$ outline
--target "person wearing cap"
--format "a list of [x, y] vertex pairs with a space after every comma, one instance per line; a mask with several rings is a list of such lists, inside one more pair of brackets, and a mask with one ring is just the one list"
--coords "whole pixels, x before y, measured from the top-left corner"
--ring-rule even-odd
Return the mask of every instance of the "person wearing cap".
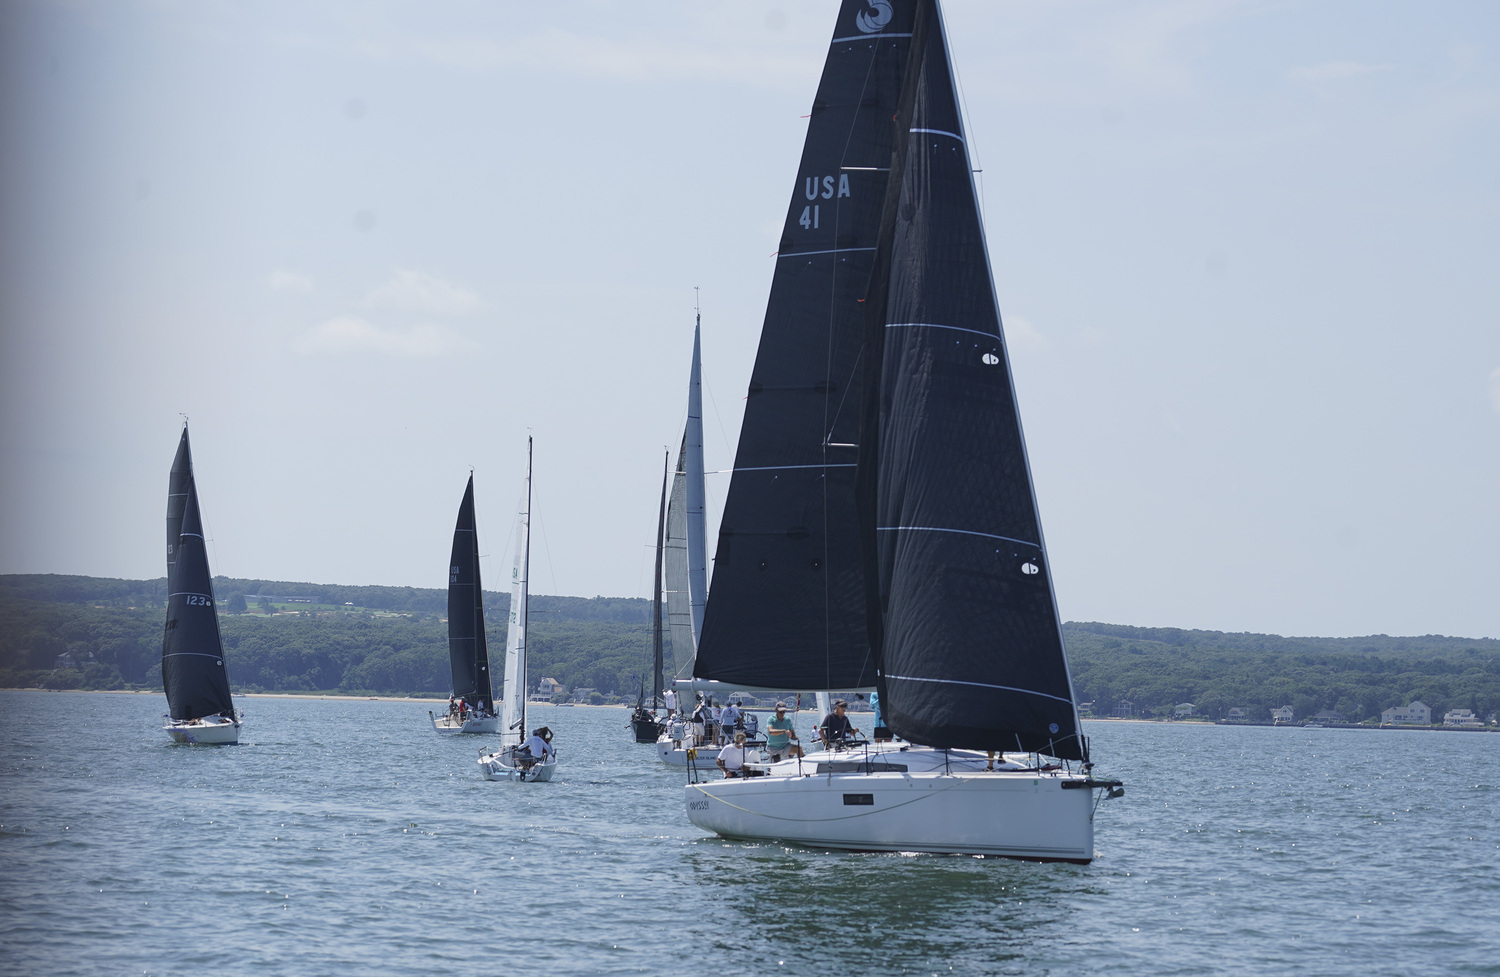
[[735, 732], [733, 739], [733, 744], [725, 747], [721, 750], [716, 762], [718, 767], [723, 771], [726, 778], [736, 778], [744, 776], [744, 767], [746, 763], [754, 760], [754, 756], [746, 746], [746, 737], [744, 732]]
[[833, 712], [826, 716], [818, 730], [825, 748], [830, 749], [837, 745], [841, 745], [859, 731], [846, 716], [847, 703], [843, 698], [834, 701]]
[[720, 718], [722, 728], [726, 736], [736, 729], [741, 727], [742, 721], [742, 711], [735, 700], [731, 700], [728, 705], [723, 708]]
[[791, 741], [798, 739], [793, 721], [786, 716], [786, 702], [778, 701], [775, 705], [775, 716], [767, 721], [767, 735], [766, 748], [773, 762], [781, 760], [784, 755], [790, 757], [799, 757], [804, 755], [800, 745]]

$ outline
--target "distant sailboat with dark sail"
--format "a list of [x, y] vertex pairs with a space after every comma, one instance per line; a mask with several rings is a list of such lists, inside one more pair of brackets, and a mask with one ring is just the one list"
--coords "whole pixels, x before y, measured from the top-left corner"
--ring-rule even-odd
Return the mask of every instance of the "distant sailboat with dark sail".
[[1119, 792], [1119, 783], [1095, 778], [1069, 674], [944, 30], [936, 0], [844, 0], [829, 48], [783, 233], [719, 537], [714, 575], [694, 675], [748, 689], [877, 691], [885, 726], [898, 740], [850, 742], [842, 714], [830, 716], [828, 748], [801, 758], [747, 766], [750, 776], [687, 785], [684, 806], [694, 824], [729, 838], [777, 839], [840, 849], [969, 853], [1084, 864], [1092, 859], [1096, 791]]
[[164, 689], [170, 710], [164, 717], [164, 729], [175, 742], [199, 744], [237, 744], [242, 722], [234, 708], [227, 673], [192, 464], [188, 429], [185, 421], [170, 475], [167, 514], [168, 600], [161, 665]]
[[[653, 627], [652, 632], [652, 697], [650, 709], [646, 707], [643, 686], [629, 724], [634, 740], [639, 743], [654, 743], [663, 732], [665, 723], [656, 711], [662, 706], [664, 690], [664, 663], [666, 628], [663, 577], [669, 485], [668, 473], [664, 470], [663, 482], [656, 537], [652, 610]], [[670, 460], [669, 453], [663, 464], [665, 470]]]
[[471, 472], [458, 514], [449, 564], [448, 626], [452, 691], [448, 713], [440, 717], [429, 712], [435, 730], [441, 734], [474, 733], [495, 733], [501, 721], [495, 709], [486, 638], [474, 496], [474, 480]]

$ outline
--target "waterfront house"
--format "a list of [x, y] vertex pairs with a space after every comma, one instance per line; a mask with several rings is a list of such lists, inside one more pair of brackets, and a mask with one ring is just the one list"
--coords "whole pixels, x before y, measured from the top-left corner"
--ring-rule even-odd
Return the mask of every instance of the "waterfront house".
[[1175, 718], [1183, 718], [1195, 716], [1195, 705], [1189, 702], [1178, 704], [1173, 708], [1173, 714]]
[[1444, 714], [1443, 725], [1454, 727], [1481, 727], [1485, 724], [1481, 718], [1468, 709], [1453, 709]]
[[1386, 709], [1381, 713], [1381, 725], [1431, 725], [1431, 708], [1419, 701], [1414, 701], [1404, 707], [1399, 706]]
[[1271, 717], [1274, 723], [1278, 724], [1285, 723], [1290, 723], [1294, 720], [1295, 716], [1294, 710], [1289, 706], [1285, 706], [1271, 710]]

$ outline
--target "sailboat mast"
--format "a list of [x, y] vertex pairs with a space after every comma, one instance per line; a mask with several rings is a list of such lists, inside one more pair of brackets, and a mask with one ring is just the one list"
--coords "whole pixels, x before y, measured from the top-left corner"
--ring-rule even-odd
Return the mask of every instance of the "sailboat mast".
[[689, 585], [693, 631], [695, 646], [702, 633], [707, 594], [706, 532], [700, 330], [701, 332], [701, 311], [696, 318], [690, 382], [687, 426], [685, 442], [687, 483], [686, 488], [687, 541], [689, 568]]
[[653, 708], [657, 707], [662, 695], [664, 682], [663, 673], [664, 660], [663, 637], [663, 577], [666, 529], [666, 516], [670, 466], [670, 450], [664, 453], [664, 472], [656, 546], [653, 597]]
[[529, 624], [529, 579], [530, 523], [532, 500], [532, 470], [533, 438], [528, 434], [528, 459], [527, 466], [525, 515], [526, 531], [521, 588], [523, 597], [522, 601], [520, 649], [518, 674], [522, 685], [522, 694], [520, 698], [520, 715], [521, 721], [520, 736], [523, 743], [527, 735], [526, 704], [528, 696], [526, 691], [527, 673], [526, 656], [527, 628]]

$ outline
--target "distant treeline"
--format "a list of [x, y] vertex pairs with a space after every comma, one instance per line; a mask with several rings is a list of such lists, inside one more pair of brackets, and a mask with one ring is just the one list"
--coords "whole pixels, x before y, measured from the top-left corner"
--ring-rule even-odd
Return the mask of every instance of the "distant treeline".
[[1500, 640], [1437, 636], [1403, 637], [1312, 638], [1161, 628], [1142, 628], [1096, 623], [1071, 623], [1064, 626], [1075, 689], [1081, 701], [1092, 701], [1096, 716], [1168, 716], [1175, 704], [1194, 703], [1196, 713], [1211, 719], [1225, 719], [1233, 708], [1243, 709], [1248, 721], [1269, 722], [1271, 709], [1289, 705], [1299, 719], [1312, 716], [1321, 710], [1335, 710], [1351, 722], [1377, 720], [1383, 710], [1419, 700], [1431, 707], [1436, 721], [1448, 710], [1466, 708], [1485, 718], [1500, 708]]
[[[1177, 703], [1192, 702], [1198, 715], [1220, 720], [1238, 707], [1249, 721], [1269, 722], [1271, 709], [1290, 705], [1299, 718], [1332, 708], [1354, 722], [1376, 719], [1384, 709], [1420, 699], [1439, 717], [1449, 709], [1466, 708], [1485, 718], [1500, 708], [1500, 640], [1441, 637], [1287, 638], [1271, 635], [1071, 623], [1064, 627], [1076, 692], [1099, 716], [1169, 716]], [[214, 586], [222, 607], [244, 610], [220, 615], [232, 683], [237, 691], [322, 691], [358, 694], [446, 694], [450, 689], [443, 589], [356, 587], [219, 577]], [[138, 581], [53, 575], [4, 575], [0, 577], [0, 685], [12, 687], [105, 688], [159, 687], [165, 580]], [[529, 641], [532, 681], [551, 676], [565, 686], [633, 697], [650, 667], [650, 604], [644, 599], [533, 596]], [[508, 613], [508, 594], [487, 593], [488, 638], [498, 675]]]
[[[446, 625], [446, 590], [391, 587], [348, 587], [217, 577], [213, 583], [221, 608], [246, 607], [246, 613], [221, 613], [220, 620], [232, 686], [238, 692], [321, 691], [360, 694], [447, 694], [451, 690]], [[142, 581], [55, 575], [0, 575], [0, 686], [119, 689], [160, 686], [160, 658], [166, 596], [166, 579]], [[545, 675], [570, 688], [594, 688], [605, 694], [634, 694], [651, 664], [650, 604], [645, 599], [532, 596], [528, 643], [533, 684]], [[498, 679], [505, 644], [509, 594], [485, 593], [488, 640]], [[234, 600], [250, 595], [272, 596], [276, 614], [262, 613], [258, 601]]]

